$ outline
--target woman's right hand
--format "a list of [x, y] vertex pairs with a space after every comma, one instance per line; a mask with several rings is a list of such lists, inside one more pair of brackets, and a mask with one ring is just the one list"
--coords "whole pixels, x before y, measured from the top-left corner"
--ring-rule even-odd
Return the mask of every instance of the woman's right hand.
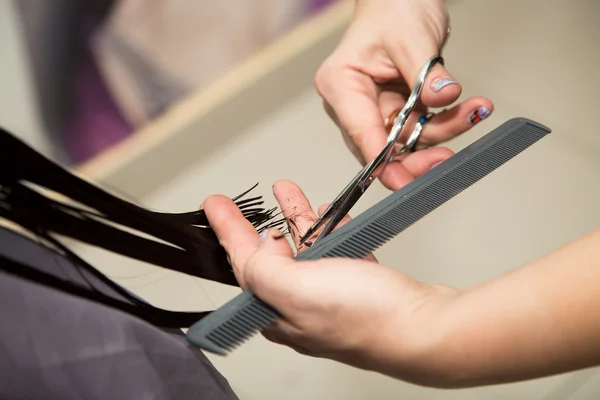
[[[383, 120], [404, 106], [411, 91], [419, 71], [428, 59], [439, 54], [447, 39], [449, 23], [449, 17], [443, 0], [356, 0], [355, 12], [349, 27], [338, 46], [319, 68], [315, 80], [317, 90], [323, 99], [326, 110], [342, 132], [346, 145], [363, 165], [372, 160], [385, 145], [387, 134]], [[466, 100], [436, 115], [425, 124], [418, 145], [419, 151], [406, 157], [403, 162], [395, 161], [387, 165], [379, 179], [389, 189], [396, 190], [413, 180], [417, 175], [443, 161], [453, 154], [449, 149], [435, 146], [469, 130], [474, 124], [486, 118], [493, 110], [492, 101], [482, 97], [475, 97]], [[444, 66], [437, 64], [430, 72], [421, 93], [421, 99], [405, 126], [400, 140], [406, 140], [420, 115], [428, 114], [428, 107], [449, 107], [459, 98], [462, 88]], [[419, 172], [415, 172], [415, 166], [419, 167]]]

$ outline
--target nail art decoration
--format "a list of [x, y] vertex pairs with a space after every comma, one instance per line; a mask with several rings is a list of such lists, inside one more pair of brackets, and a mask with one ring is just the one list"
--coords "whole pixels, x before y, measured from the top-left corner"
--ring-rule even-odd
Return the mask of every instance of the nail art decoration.
[[269, 234], [269, 230], [268, 229], [264, 229], [260, 231], [259, 236], [259, 241], [262, 242], [267, 238]]
[[421, 115], [418, 120], [418, 122], [422, 125], [423, 125], [429, 121], [435, 114], [431, 112], [430, 112], [425, 115]]
[[438, 78], [432, 82], [432, 88], [434, 92], [438, 92], [439, 91], [443, 88], [451, 84], [455, 84], [457, 83], [454, 79], [447, 77], [440, 77], [442, 78]]
[[491, 113], [489, 109], [488, 110], [486, 106], [481, 106], [469, 115], [469, 122], [473, 125], [488, 117]]

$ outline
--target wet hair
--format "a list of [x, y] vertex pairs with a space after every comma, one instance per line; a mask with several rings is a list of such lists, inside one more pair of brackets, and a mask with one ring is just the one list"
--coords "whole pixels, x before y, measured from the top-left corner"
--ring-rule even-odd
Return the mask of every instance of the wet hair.
[[[65, 237], [166, 269], [232, 286], [239, 286], [225, 251], [218, 241], [203, 210], [178, 213], [168, 213], [149, 210], [114, 195], [96, 185], [85, 180], [39, 153], [7, 131], [0, 127], [0, 218], [10, 221], [37, 239], [43, 245], [59, 253], [79, 269], [81, 277], [92, 276], [121, 297], [111, 296], [87, 279], [71, 279], [49, 275], [43, 271], [0, 255], [0, 269], [53, 288], [108, 305], [137, 316], [155, 325], [166, 328], [186, 328], [211, 311], [181, 312], [165, 310], [152, 306], [129, 292], [78, 256], [59, 237]], [[232, 199], [258, 231], [271, 227], [281, 227], [285, 222], [275, 208], [264, 209], [261, 196], [249, 196], [255, 186]]]

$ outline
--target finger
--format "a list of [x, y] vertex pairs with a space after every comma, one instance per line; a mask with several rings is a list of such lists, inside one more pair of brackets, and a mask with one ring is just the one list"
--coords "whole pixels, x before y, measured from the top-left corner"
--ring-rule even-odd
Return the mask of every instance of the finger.
[[363, 153], [361, 149], [357, 145], [353, 137], [350, 136], [338, 118], [334, 111], [332, 106], [324, 100], [323, 103], [325, 110], [330, 118], [333, 120], [338, 127], [342, 135], [343, 140], [347, 147], [363, 167], [367, 162]]
[[311, 293], [315, 290], [309, 290], [309, 285], [315, 285], [314, 275], [304, 273], [319, 268], [316, 261], [296, 261], [292, 258], [291, 249], [285, 240], [280, 240], [282, 236], [273, 228], [260, 235], [260, 241], [258, 249], [249, 259], [245, 269], [245, 279], [249, 286], [257, 296], [279, 312], [281, 317], [263, 331], [267, 338], [279, 343], [295, 347], [302, 338], [303, 333], [300, 327], [307, 314], [311, 315], [314, 311], [314, 297]]
[[[421, 176], [436, 166], [445, 161], [454, 154], [450, 149], [443, 147], [436, 147], [422, 150], [407, 155], [402, 161], [402, 165], [406, 171], [412, 178], [412, 180]], [[393, 160], [392, 164], [399, 162]]]
[[[408, 95], [404, 95], [393, 91], [383, 91], [379, 97], [379, 106], [382, 112], [382, 115], [385, 120], [385, 126], [386, 132], [390, 132], [398, 115], [405, 105]], [[414, 128], [418, 120], [421, 115], [426, 115], [428, 111], [427, 107], [423, 105], [421, 101], [417, 100], [412, 112], [406, 120], [398, 140], [403, 141], [407, 139]]]
[[236, 277], [241, 287], [245, 287], [243, 268], [251, 254], [258, 248], [258, 236], [255, 228], [244, 216], [236, 204], [230, 199], [224, 196], [218, 195], [214, 195], [207, 198], [203, 204], [203, 208], [205, 212], [211, 227], [219, 239], [219, 243], [223, 246], [229, 257]]
[[342, 130], [348, 134], [353, 143], [347, 143], [353, 152], [362, 162], [372, 160], [373, 150], [363, 148], [364, 144], [369, 142], [371, 137], [377, 138], [380, 144], [387, 136], [378, 102], [379, 89], [370, 77], [354, 69], [324, 65], [319, 70], [315, 80], [315, 84], [318, 92], [325, 101], [327, 111], [330, 116]]
[[[376, 143], [372, 146], [373, 150], [365, 150], [371, 140], [371, 136], [363, 133], [358, 133], [353, 136], [349, 134], [338, 120], [333, 107], [324, 101], [324, 106], [325, 110], [329, 116], [338, 126], [343, 131], [347, 133], [344, 137], [345, 142], [347, 146], [363, 166], [370, 161], [380, 152], [384, 145], [388, 135], [397, 115], [404, 106], [407, 98], [406, 90], [402, 90], [402, 86], [406, 87], [405, 83], [392, 82], [385, 85], [385, 90], [379, 94], [378, 103], [382, 118], [384, 121], [384, 135], [383, 139], [379, 136]], [[416, 124], [420, 116], [427, 114], [427, 108], [418, 100], [413, 110], [406, 120], [401, 133], [398, 139], [400, 141], [405, 140], [409, 137], [410, 133]]]
[[452, 151], [443, 147], [436, 147], [422, 150], [403, 156], [401, 161], [395, 160], [387, 164], [383, 172], [379, 177], [380, 180], [385, 187], [394, 191], [399, 189], [447, 159], [454, 154]]
[[493, 103], [488, 99], [480, 97], [475, 97], [466, 100], [453, 107], [443, 111], [433, 116], [423, 127], [421, 135], [419, 139], [417, 148], [421, 149], [427, 147], [436, 145], [451, 139], [469, 130], [475, 125], [490, 116], [494, 109]]
[[261, 331], [261, 334], [268, 340], [277, 344], [289, 347], [300, 354], [307, 356], [311, 356], [315, 353], [299, 343], [303, 342], [301, 338], [302, 337], [301, 332], [296, 328], [290, 325], [283, 328], [278, 328], [268, 327]]
[[323, 214], [323, 213], [327, 208], [330, 205], [326, 203], [326, 204], [321, 205], [318, 209], [318, 214], [319, 216]]
[[[347, 213], [338, 223], [332, 231], [333, 232], [334, 232], [343, 226], [347, 223], [353, 219]], [[318, 211], [318, 215], [321, 216], [326, 210], [329, 206], [329, 204], [324, 204], [319, 207]]]
[[300, 240], [306, 232], [313, 224], [316, 221], [317, 217], [313, 210], [309, 201], [301, 189], [297, 185], [289, 181], [284, 180], [276, 182], [273, 186], [273, 193], [282, 211], [283, 215], [287, 222], [294, 244], [298, 249]]
[[427, 107], [445, 107], [455, 102], [460, 96], [462, 92], [462, 87], [459, 83], [450, 73], [445, 67], [438, 63], [432, 69], [425, 80], [420, 99]]
[[[414, 178], [403, 166], [401, 162], [393, 162], [387, 164], [377, 177], [382, 183], [386, 187], [391, 190], [397, 190], [414, 179]], [[364, 154], [366, 160], [372, 160], [379, 154], [386, 144], [387, 136], [374, 135], [370, 137], [364, 136], [360, 136], [355, 139], [358, 141], [357, 145]]]
[[268, 327], [261, 332], [270, 340], [277, 341], [278, 343], [287, 342], [286, 345], [289, 345], [298, 341], [302, 335], [302, 331], [291, 322], [281, 317]]
[[287, 310], [287, 305], [294, 289], [299, 284], [301, 273], [299, 265], [303, 262], [296, 262], [293, 258], [293, 251], [285, 237], [279, 230], [272, 228], [261, 232], [257, 250], [249, 257], [244, 267], [244, 280], [248, 287], [254, 291], [261, 299], [277, 309], [284, 315]]
[[[384, 124], [386, 136], [373, 136], [359, 135], [354, 138], [358, 148], [360, 148], [366, 160], [369, 161], [378, 156], [386, 144], [387, 140], [387, 135], [394, 123], [395, 119], [405, 103], [405, 99], [401, 93], [387, 90], [381, 93], [379, 99], [379, 106], [385, 114]], [[396, 190], [413, 180], [415, 178], [399, 163], [389, 163], [378, 177], [385, 186], [392, 190]], [[414, 112], [409, 115], [405, 122], [398, 140], [402, 142], [408, 138], [412, 130], [415, 126], [420, 116], [425, 113], [426, 108], [419, 102], [415, 106]], [[388, 85], [388, 89], [392, 87]]]
[[[429, 59], [440, 54], [442, 42], [432, 34], [427, 33], [420, 35], [415, 34], [409, 48], [391, 46], [387, 49], [390, 57], [402, 75], [407, 81], [412, 89], [414, 85], [421, 69]], [[437, 63], [430, 70], [425, 80], [420, 97], [424, 105], [431, 107], [445, 107], [455, 102], [461, 96], [462, 88], [458, 81], [453, 77], [444, 65]]]
[[[379, 95], [380, 108], [384, 116], [387, 116], [393, 112], [402, 108], [411, 94], [412, 88], [408, 86], [406, 80], [402, 77], [394, 80], [380, 85], [381, 91]], [[418, 98], [414, 109], [422, 108], [427, 109]], [[387, 102], [395, 105], [388, 109], [386, 108]]]

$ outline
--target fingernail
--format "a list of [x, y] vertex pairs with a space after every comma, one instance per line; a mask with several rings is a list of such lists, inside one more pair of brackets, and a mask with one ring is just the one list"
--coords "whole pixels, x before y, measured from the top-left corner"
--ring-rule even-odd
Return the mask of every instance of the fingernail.
[[434, 92], [438, 92], [439, 91], [445, 87], [452, 84], [457, 84], [457, 83], [453, 78], [447, 77], [439, 77], [441, 78], [436, 78], [431, 84], [431, 86]]
[[481, 106], [470, 114], [469, 113], [468, 121], [472, 126], [488, 117], [491, 113], [491, 112], [487, 107], [483, 106]]
[[263, 229], [259, 234], [259, 244], [264, 242], [268, 236], [269, 234], [269, 230], [267, 229]]

